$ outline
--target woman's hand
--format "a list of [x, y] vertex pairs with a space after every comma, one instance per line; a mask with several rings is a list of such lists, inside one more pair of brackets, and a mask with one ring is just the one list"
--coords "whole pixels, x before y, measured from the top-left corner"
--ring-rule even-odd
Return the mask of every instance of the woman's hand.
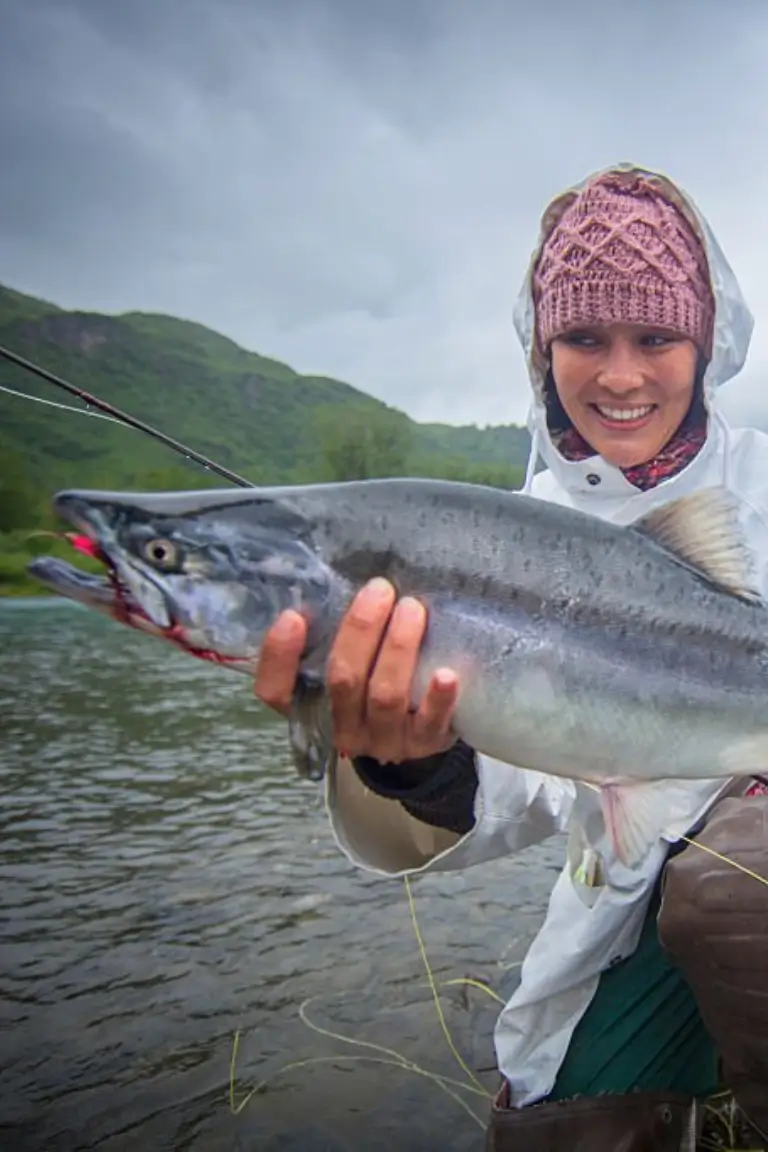
[[[449, 728], [458, 695], [458, 677], [449, 669], [439, 669], [433, 676], [416, 712], [411, 711], [411, 686], [427, 621], [426, 609], [416, 600], [407, 596], [395, 604], [395, 590], [387, 581], [376, 578], [362, 588], [352, 603], [340, 625], [327, 661], [325, 678], [331, 704], [336, 748], [346, 756], [367, 755], [382, 763], [425, 758], [449, 748], [456, 741]], [[264, 640], [255, 683], [256, 694], [265, 704], [287, 715], [306, 637], [306, 624], [298, 613], [288, 610], [279, 617]]]

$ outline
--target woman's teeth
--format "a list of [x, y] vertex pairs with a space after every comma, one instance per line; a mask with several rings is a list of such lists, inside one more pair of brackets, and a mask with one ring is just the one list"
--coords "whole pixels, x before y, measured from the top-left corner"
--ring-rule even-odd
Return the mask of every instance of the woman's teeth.
[[603, 417], [612, 421], [624, 421], [628, 422], [640, 419], [650, 414], [653, 409], [654, 405], [648, 405], [627, 409], [620, 409], [608, 407], [600, 405], [595, 405], [596, 409]]

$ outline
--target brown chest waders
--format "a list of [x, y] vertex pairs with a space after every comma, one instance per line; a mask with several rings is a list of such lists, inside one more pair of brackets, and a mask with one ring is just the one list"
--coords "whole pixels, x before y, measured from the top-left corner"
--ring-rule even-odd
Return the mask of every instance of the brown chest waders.
[[717, 1070], [754, 1127], [768, 1136], [768, 885], [739, 869], [738, 865], [768, 880], [768, 795], [720, 800], [694, 839], [726, 860], [690, 844], [675, 851], [665, 867], [635, 955], [604, 974], [593, 1002], [577, 1028], [551, 1097], [541, 1103], [521, 1109], [509, 1108], [506, 1085], [492, 1106], [485, 1152], [693, 1152], [703, 1116], [702, 1104], [713, 1087]]

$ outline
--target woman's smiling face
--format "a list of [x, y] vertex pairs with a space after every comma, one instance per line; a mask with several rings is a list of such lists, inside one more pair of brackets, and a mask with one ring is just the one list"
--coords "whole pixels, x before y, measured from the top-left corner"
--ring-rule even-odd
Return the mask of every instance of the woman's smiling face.
[[674, 435], [687, 415], [693, 396], [699, 352], [693, 341], [677, 333], [635, 324], [614, 324], [580, 328], [563, 334], [552, 341], [551, 354], [552, 375], [561, 404], [572, 424], [593, 449], [609, 463], [619, 468], [629, 468], [652, 460]]

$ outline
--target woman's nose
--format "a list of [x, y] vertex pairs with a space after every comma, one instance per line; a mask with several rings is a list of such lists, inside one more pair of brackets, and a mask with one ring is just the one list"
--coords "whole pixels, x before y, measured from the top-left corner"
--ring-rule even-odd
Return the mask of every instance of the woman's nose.
[[606, 351], [605, 358], [597, 374], [597, 382], [607, 390], [617, 394], [628, 393], [642, 386], [644, 380], [642, 356], [630, 345], [622, 341], [618, 341]]

